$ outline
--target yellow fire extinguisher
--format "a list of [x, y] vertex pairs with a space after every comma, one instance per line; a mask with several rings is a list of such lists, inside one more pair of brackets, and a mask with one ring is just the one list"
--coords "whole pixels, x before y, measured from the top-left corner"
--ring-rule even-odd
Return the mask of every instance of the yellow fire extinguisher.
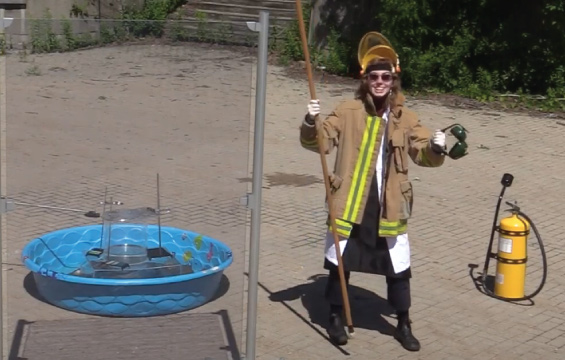
[[[502, 219], [497, 226], [498, 215], [505, 190], [512, 185], [513, 178], [512, 174], [504, 173], [501, 183], [503, 186], [498, 201], [491, 233], [490, 243], [487, 252], [484, 269], [481, 278], [474, 279], [487, 295], [498, 299], [512, 302], [530, 300], [541, 291], [547, 278], [547, 260], [542, 240], [537, 229], [531, 219], [521, 211], [517, 205], [508, 202], [510, 215]], [[525, 290], [526, 270], [528, 258], [527, 253], [527, 242], [532, 229], [538, 241], [543, 263], [543, 271], [541, 283], [533, 293], [526, 295]], [[486, 282], [490, 258], [497, 259], [496, 272], [494, 279], [494, 291], [488, 288]], [[499, 232], [497, 253], [492, 251], [495, 232]]]
[[525, 295], [525, 286], [527, 255], [527, 241], [530, 230], [530, 225], [526, 220], [519, 216], [517, 209], [513, 208], [511, 211], [511, 215], [501, 220], [498, 229], [499, 236], [498, 241], [497, 263], [494, 290], [494, 294], [498, 296], [512, 299], [523, 298]]

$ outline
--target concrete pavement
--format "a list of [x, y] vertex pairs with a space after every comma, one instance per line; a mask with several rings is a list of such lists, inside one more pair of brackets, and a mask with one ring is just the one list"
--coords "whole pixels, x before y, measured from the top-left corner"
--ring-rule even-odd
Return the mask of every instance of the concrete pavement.
[[[449, 108], [430, 101], [410, 99], [407, 105], [418, 113], [424, 125], [439, 129], [457, 121], [469, 130], [470, 155], [458, 161], [448, 159], [443, 167], [435, 169], [412, 167], [409, 174], [415, 188], [415, 213], [410, 223], [413, 269], [413, 329], [423, 346], [419, 353], [408, 353], [389, 335], [395, 323], [387, 304], [384, 278], [352, 273], [351, 299], [356, 334], [342, 350], [329, 344], [325, 331], [328, 309], [322, 297], [326, 274], [323, 269], [324, 195], [319, 156], [299, 147], [298, 128], [309, 98], [307, 81], [288, 78], [281, 67], [269, 66], [268, 84], [260, 271], [257, 359], [551, 359], [562, 359], [565, 354], [565, 281], [562, 275], [565, 257], [559, 217], [563, 212], [565, 170], [561, 148], [563, 120], [493, 111], [481, 106], [475, 109]], [[238, 201], [249, 189], [251, 138], [248, 131], [251, 120], [254, 53], [240, 53], [212, 46], [163, 47], [152, 45], [87, 50], [68, 54], [39, 55], [25, 63], [12, 55], [8, 64], [8, 194], [24, 201], [76, 207], [95, 207], [107, 185], [111, 195], [130, 206], [152, 204], [155, 200], [155, 172], [161, 175], [163, 203], [175, 210], [167, 222], [174, 226], [186, 226], [226, 241], [234, 250], [234, 264], [225, 272], [230, 284], [220, 298], [190, 313], [204, 313], [225, 310], [229, 313], [239, 351], [245, 354], [246, 281], [248, 214]], [[476, 289], [469, 274], [469, 264], [483, 265], [502, 174], [510, 171], [516, 178], [505, 199], [516, 199], [540, 230], [549, 262], [549, 275], [544, 289], [535, 299], [535, 306], [519, 306], [486, 297]], [[11, 343], [17, 321], [76, 321], [90, 317], [52, 307], [34, 296], [27, 270], [20, 265], [19, 253], [27, 241], [47, 231], [88, 221], [74, 214], [19, 208], [8, 215], [7, 262], [3, 265], [8, 274], [7, 297], [8, 328]], [[352, 96], [353, 86], [316, 83], [324, 115], [342, 100]], [[532, 292], [541, 276], [541, 260], [534, 238], [529, 241], [527, 290]], [[42, 70], [39, 76], [25, 75], [31, 65]], [[189, 346], [190, 342], [177, 341], [174, 346]], [[140, 355], [131, 353], [131, 359], [141, 359]]]

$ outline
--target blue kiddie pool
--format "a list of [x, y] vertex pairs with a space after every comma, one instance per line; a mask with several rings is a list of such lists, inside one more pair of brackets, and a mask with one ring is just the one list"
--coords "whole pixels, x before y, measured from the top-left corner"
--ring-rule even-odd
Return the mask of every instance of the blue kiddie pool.
[[188, 230], [150, 223], [159, 215], [153, 208], [139, 208], [110, 211], [104, 214], [102, 224], [67, 228], [48, 233], [29, 242], [23, 249], [22, 261], [33, 274], [39, 293], [47, 302], [65, 309], [88, 314], [125, 317], [143, 317], [176, 313], [200, 306], [211, 300], [219, 288], [223, 272], [233, 262], [231, 249], [222, 242]]

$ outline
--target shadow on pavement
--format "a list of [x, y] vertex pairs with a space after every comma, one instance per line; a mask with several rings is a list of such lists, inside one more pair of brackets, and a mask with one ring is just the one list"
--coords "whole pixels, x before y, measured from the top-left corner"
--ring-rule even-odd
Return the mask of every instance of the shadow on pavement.
[[[273, 292], [260, 283], [259, 286], [269, 293], [269, 299], [274, 302], [280, 302], [292, 312], [306, 323], [329, 342], [330, 341], [325, 331], [321, 332], [314, 324], [325, 329], [327, 327], [329, 318], [329, 306], [324, 297], [324, 292], [328, 275], [314, 275], [309, 278], [310, 282], [277, 292]], [[360, 328], [377, 331], [382, 334], [392, 336], [395, 328], [385, 317], [389, 317], [394, 311], [387, 301], [375, 293], [353, 285], [350, 283], [348, 290], [350, 300], [352, 319], [354, 328]], [[285, 302], [300, 299], [304, 307], [308, 312], [309, 319], [306, 319]], [[344, 355], [349, 353], [334, 344]]]
[[[483, 282], [483, 276], [482, 272], [475, 276], [473, 271], [478, 268], [478, 264], [468, 264], [469, 270], [469, 276], [473, 282], [477, 290], [482, 294], [490, 297], [495, 298], [494, 294], [495, 290], [495, 276], [487, 274]], [[519, 306], [532, 306], [536, 303], [530, 298], [522, 300], [502, 299], [498, 299]]]
[[23, 282], [23, 286], [27, 293], [31, 296], [37, 300], [47, 303], [47, 302], [40, 294], [37, 288], [35, 280], [32, 272], [28, 272], [28, 273], [24, 278]]
[[[387, 301], [375, 293], [353, 285], [350, 283], [348, 290], [350, 300], [352, 319], [354, 328], [360, 328], [377, 331], [388, 336], [393, 334], [394, 328], [383, 316], [390, 316], [394, 311]], [[300, 298], [303, 306], [308, 312], [310, 317], [310, 321], [325, 328], [328, 324], [329, 316], [329, 306], [324, 298], [324, 293], [327, 279], [327, 275], [314, 275], [309, 278], [310, 282], [277, 292], [270, 295], [270, 300], [275, 302], [296, 300]]]

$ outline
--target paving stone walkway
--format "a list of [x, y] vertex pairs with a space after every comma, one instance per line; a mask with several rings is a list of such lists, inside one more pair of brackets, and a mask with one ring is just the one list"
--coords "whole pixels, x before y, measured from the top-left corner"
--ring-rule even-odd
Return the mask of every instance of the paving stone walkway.
[[[351, 291], [355, 336], [343, 349], [330, 345], [325, 330], [328, 308], [322, 297], [326, 274], [323, 269], [324, 193], [319, 156], [300, 148], [297, 131], [309, 98], [307, 81], [288, 78], [280, 67], [269, 66], [268, 83], [258, 319], [257, 358], [262, 360], [347, 359], [565, 359], [565, 251], [559, 216], [564, 215], [565, 160], [561, 150], [565, 119], [493, 111], [483, 107], [461, 109], [410, 98], [407, 105], [418, 113], [424, 125], [433, 129], [459, 122], [469, 130], [470, 155], [436, 169], [412, 167], [409, 174], [415, 189], [415, 212], [410, 224], [413, 269], [411, 314], [415, 334], [423, 344], [420, 353], [408, 353], [390, 336], [395, 320], [387, 303], [384, 278], [352, 273]], [[206, 314], [219, 311], [228, 313], [238, 353], [245, 354], [246, 284], [249, 214], [238, 201], [249, 189], [252, 141], [254, 52], [235, 52], [219, 47], [199, 45], [180, 47], [143, 45], [89, 50], [66, 54], [38, 55], [24, 62], [15, 55], [8, 60], [8, 194], [20, 201], [88, 209], [96, 207], [107, 187], [110, 195], [130, 206], [155, 205], [155, 174], [160, 172], [162, 203], [173, 210], [166, 223], [206, 233], [228, 243], [234, 249], [234, 263], [226, 272], [226, 280], [217, 299], [189, 314]], [[508, 171], [515, 176], [514, 184], [507, 191], [506, 200], [516, 200], [540, 230], [550, 266], [546, 284], [532, 306], [521, 306], [493, 299], [477, 291], [468, 264], [483, 266], [502, 175]], [[92, 317], [59, 309], [42, 301], [20, 259], [21, 248], [31, 239], [49, 230], [92, 222], [78, 214], [20, 207], [7, 215], [5, 304], [10, 345], [17, 340], [17, 325], [23, 321], [73, 327]], [[354, 86], [325, 83], [316, 79], [323, 115], [352, 94]], [[168, 359], [201, 359], [191, 355], [191, 336], [178, 337], [179, 326], [154, 330], [185, 351], [163, 356]], [[541, 257], [533, 236], [528, 243], [527, 292], [533, 291], [541, 279]], [[35, 353], [29, 360], [65, 358], [66, 348], [60, 345], [60, 355]], [[33, 65], [41, 69], [41, 76], [26, 76], [26, 69]], [[118, 344], [128, 333], [118, 333], [107, 339]], [[145, 359], [139, 353], [121, 354], [122, 359]], [[68, 340], [54, 335], [51, 350]], [[489, 274], [496, 272], [492, 263]]]

